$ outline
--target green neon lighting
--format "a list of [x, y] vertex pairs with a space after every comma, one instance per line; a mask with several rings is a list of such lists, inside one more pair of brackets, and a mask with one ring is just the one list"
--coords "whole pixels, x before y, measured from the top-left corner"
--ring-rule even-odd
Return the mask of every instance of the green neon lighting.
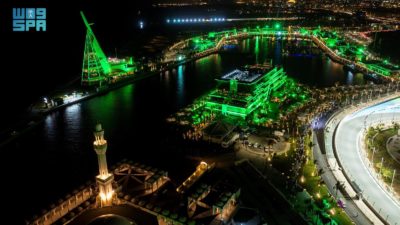
[[335, 39], [330, 38], [326, 40], [326, 43], [328, 47], [332, 48], [336, 46], [337, 40]]
[[87, 83], [91, 86], [91, 83], [101, 83], [111, 71], [111, 67], [94, 34], [82, 11], [80, 13], [87, 30], [85, 41], [85, 45], [83, 61], [82, 72], [82, 83]]
[[307, 29], [303, 28], [301, 28], [300, 31], [301, 34], [304, 35], [308, 35], [309, 33], [309, 31]]
[[256, 36], [256, 38], [254, 52], [256, 56], [256, 63], [260, 63], [258, 61], [259, 51], [260, 53], [259, 41], [260, 43], [259, 39], [259, 36]]
[[237, 80], [231, 79], [230, 82], [230, 89], [231, 95], [236, 95], [237, 93], [238, 86], [238, 82]]
[[385, 76], [390, 76], [392, 72], [390, 69], [388, 69], [376, 64], [365, 64], [367, 67], [369, 69], [376, 72], [384, 75]]
[[197, 43], [195, 44], [200, 43], [201, 39], [200, 37], [195, 37], [197, 38], [193, 38], [194, 43]]
[[[228, 80], [217, 80], [217, 89], [213, 91], [206, 97], [205, 106], [208, 109], [212, 111], [218, 111], [222, 113], [222, 115], [227, 115], [238, 116], [244, 118], [246, 117], [256, 109], [268, 102], [272, 92], [277, 90], [285, 84], [287, 77], [283, 69], [274, 68], [252, 83], [243, 83], [234, 79]], [[225, 91], [229, 86], [229, 92]]]

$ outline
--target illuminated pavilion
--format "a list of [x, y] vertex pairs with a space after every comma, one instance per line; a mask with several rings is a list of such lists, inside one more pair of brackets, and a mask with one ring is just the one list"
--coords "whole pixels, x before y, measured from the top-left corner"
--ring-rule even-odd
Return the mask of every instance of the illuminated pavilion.
[[285, 82], [287, 78], [286, 74], [281, 67], [280, 70], [276, 67], [272, 69], [268, 66], [260, 65], [249, 66], [242, 70], [237, 69], [223, 76], [219, 79], [217, 79], [217, 88], [208, 95], [205, 102], [206, 108], [214, 112], [220, 112], [224, 115], [238, 116], [244, 118], [245, 118], [252, 112], [260, 106], [266, 101], [269, 101], [272, 92], [280, 88]]

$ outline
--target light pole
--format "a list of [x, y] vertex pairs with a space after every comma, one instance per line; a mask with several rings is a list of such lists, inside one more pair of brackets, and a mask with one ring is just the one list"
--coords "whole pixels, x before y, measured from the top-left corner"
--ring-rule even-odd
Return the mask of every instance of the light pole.
[[391, 183], [391, 188], [392, 188], [395, 176], [396, 170], [397, 169], [394, 169]]
[[372, 167], [374, 167], [374, 159], [375, 147], [373, 147], [372, 152], [372, 157], [371, 162], [372, 160]]

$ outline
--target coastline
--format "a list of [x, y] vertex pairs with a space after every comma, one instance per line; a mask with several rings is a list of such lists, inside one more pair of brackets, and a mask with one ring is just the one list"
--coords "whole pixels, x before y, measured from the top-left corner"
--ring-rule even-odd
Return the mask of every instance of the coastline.
[[6, 130], [2, 133], [5, 133], [5, 138], [1, 137], [0, 144], [0, 150], [26, 133], [30, 131], [43, 122], [45, 118], [48, 114], [52, 113], [64, 108], [87, 100], [98, 96], [106, 94], [111, 91], [118, 89], [141, 80], [149, 78], [175, 67], [186, 64], [195, 60], [208, 56], [212, 54], [218, 53], [218, 51], [213, 51], [206, 54], [197, 56], [174, 63], [165, 67], [160, 70], [153, 71], [132, 76], [119, 81], [113, 84], [109, 84], [106, 88], [91, 93], [73, 101], [56, 106], [43, 110], [39, 110], [35, 112], [31, 109], [27, 114], [27, 118], [23, 122], [22, 128], [18, 129], [14, 127], [22, 127], [16, 124], [12, 126], [4, 129]]

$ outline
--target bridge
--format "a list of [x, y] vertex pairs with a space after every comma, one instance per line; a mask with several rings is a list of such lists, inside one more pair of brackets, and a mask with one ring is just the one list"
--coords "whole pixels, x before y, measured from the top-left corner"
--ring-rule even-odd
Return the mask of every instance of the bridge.
[[312, 35], [314, 36], [310, 36], [311, 40], [322, 50], [331, 58], [335, 61], [340, 63], [344, 65], [348, 65], [354, 69], [367, 74], [376, 74], [382, 76], [387, 76], [380, 70], [373, 70], [365, 64], [356, 62], [345, 58], [340, 56], [329, 48], [330, 47], [327, 47], [325, 43], [318, 38], [319, 37]]
[[[298, 32], [289, 32], [285, 30], [279, 30], [279, 31], [260, 28], [256, 28], [258, 29], [248, 30], [246, 29], [242, 31], [231, 30], [219, 32], [215, 34], [219, 39], [215, 41], [214, 47], [206, 49], [206, 50], [193, 54], [192, 59], [201, 58], [211, 54], [219, 52], [226, 43], [228, 41], [236, 39], [241, 39], [256, 36], [267, 36], [272, 38], [293, 39], [310, 39], [309, 37]], [[171, 46], [168, 51], [177, 53], [181, 51], [188, 46], [190, 42], [198, 38], [199, 37], [193, 37], [178, 42]], [[167, 57], [170, 59], [171, 61], [171, 57]]]

